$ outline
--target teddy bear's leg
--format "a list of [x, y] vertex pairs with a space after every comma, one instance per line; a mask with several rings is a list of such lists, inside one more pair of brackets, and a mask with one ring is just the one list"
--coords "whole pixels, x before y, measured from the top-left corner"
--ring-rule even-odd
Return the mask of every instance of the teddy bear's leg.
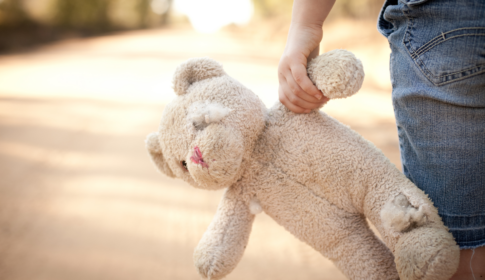
[[241, 199], [239, 192], [229, 187], [225, 193], [219, 205], [216, 215], [195, 250], [193, 255], [194, 263], [199, 272], [202, 277], [212, 280], [220, 279], [227, 275], [236, 267], [242, 256], [247, 245], [254, 217], [250, 210], [249, 206]]
[[395, 247], [395, 261], [401, 279], [406, 280], [410, 279], [437, 280], [447, 280], [453, 275], [457, 268], [459, 259], [454, 256], [459, 256], [459, 249], [453, 238], [448, 232], [436, 227], [432, 225], [426, 225], [414, 229], [403, 234], [399, 239]]
[[378, 188], [370, 191], [367, 195], [364, 207], [364, 213], [377, 228], [386, 244], [394, 254], [396, 266], [401, 279], [427, 279], [442, 280], [449, 279], [457, 269], [459, 258], [459, 249], [452, 236], [442, 222], [435, 208], [425, 194], [408, 180], [404, 178], [400, 183], [392, 186], [386, 185], [387, 191]]
[[335, 234], [329, 237], [331, 241], [323, 254], [333, 261], [338, 268], [350, 279], [374, 280], [379, 280], [383, 279], [390, 280], [399, 278], [394, 262], [394, 257], [390, 251], [375, 235], [369, 227], [367, 222], [363, 216], [359, 215], [350, 217], [342, 218], [337, 221]]

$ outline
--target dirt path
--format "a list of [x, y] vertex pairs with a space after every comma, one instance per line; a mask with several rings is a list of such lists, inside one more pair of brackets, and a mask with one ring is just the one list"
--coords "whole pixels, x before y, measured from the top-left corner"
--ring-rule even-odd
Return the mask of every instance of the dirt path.
[[[254, 90], [268, 106], [276, 101], [277, 83], [276, 68], [283, 46], [280, 41], [250, 40], [241, 34], [223, 33], [212, 35], [199, 35], [187, 29], [167, 29], [135, 32], [60, 43], [27, 53], [0, 57], [0, 279], [10, 280], [121, 279], [199, 279], [192, 263], [192, 251], [214, 215], [221, 192], [209, 192], [195, 189], [180, 181], [170, 179], [156, 172], [145, 152], [143, 140], [148, 133], [156, 129], [164, 106], [173, 96], [170, 87], [171, 73], [178, 64], [189, 57], [209, 55], [221, 61], [228, 73]], [[386, 43], [379, 38], [362, 45], [343, 37], [323, 48], [348, 47], [363, 59], [368, 79], [362, 92], [348, 100], [332, 102], [323, 109], [356, 130], [377, 145], [398, 165], [398, 147], [390, 100], [390, 88], [386, 79], [387, 62]], [[262, 213], [257, 217], [246, 253], [238, 267], [227, 279], [345, 279], [332, 263], [292, 236]], [[338, 31], [329, 27], [328, 34]], [[377, 38], [374, 33], [367, 37]]]

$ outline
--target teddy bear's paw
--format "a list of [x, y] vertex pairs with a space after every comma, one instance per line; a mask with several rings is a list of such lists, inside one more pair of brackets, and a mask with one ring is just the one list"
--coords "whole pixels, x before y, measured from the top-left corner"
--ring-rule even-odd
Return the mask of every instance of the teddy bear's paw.
[[211, 253], [198, 250], [196, 250], [194, 254], [194, 263], [199, 273], [203, 278], [211, 280], [217, 280], [222, 278], [226, 276], [233, 269], [227, 269], [223, 260], [217, 257], [217, 255], [212, 255]]
[[388, 231], [395, 235], [396, 234], [409, 231], [417, 227], [424, 225], [427, 221], [426, 209], [427, 209], [426, 205], [422, 205], [417, 208], [410, 204], [407, 198], [402, 194], [400, 194], [392, 200], [387, 202], [382, 210], [380, 214], [383, 224]]
[[395, 247], [395, 263], [401, 280], [409, 280], [413, 279], [428, 280], [448, 280], [455, 273], [458, 266], [460, 253], [458, 246], [451, 235], [444, 226], [435, 225], [429, 224], [415, 229], [402, 235]]
[[361, 88], [365, 74], [364, 73], [363, 66], [360, 60], [355, 57], [353, 53], [340, 49], [330, 51], [319, 56], [312, 60], [308, 65], [308, 74], [310, 78], [326, 97], [333, 99], [338, 98], [346, 98], [356, 93]]

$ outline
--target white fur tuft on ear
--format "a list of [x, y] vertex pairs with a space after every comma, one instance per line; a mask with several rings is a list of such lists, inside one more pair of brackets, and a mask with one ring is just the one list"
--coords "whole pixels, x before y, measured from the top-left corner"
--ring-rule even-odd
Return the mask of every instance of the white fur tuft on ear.
[[312, 60], [308, 65], [308, 74], [310, 78], [326, 97], [333, 99], [340, 98], [346, 98], [356, 93], [362, 86], [364, 75], [363, 67], [361, 61], [354, 56], [350, 51], [336, 49], [323, 54]]
[[185, 94], [190, 85], [198, 81], [204, 80], [209, 78], [222, 76], [226, 74], [223, 69], [221, 64], [212, 59], [206, 57], [204, 58], [196, 58], [190, 59], [179, 66], [176, 70], [174, 74], [173, 81], [173, 86], [174, 90], [177, 95], [181, 95]]

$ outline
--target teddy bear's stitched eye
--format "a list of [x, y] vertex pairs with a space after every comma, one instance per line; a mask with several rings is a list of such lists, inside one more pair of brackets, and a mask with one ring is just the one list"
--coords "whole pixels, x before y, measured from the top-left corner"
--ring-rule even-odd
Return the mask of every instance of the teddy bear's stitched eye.
[[194, 121], [192, 124], [196, 130], [201, 130], [205, 129], [208, 125], [209, 124], [203, 123], [198, 123]]
[[185, 171], [188, 171], [186, 161], [182, 161], [180, 162], [182, 167]]

